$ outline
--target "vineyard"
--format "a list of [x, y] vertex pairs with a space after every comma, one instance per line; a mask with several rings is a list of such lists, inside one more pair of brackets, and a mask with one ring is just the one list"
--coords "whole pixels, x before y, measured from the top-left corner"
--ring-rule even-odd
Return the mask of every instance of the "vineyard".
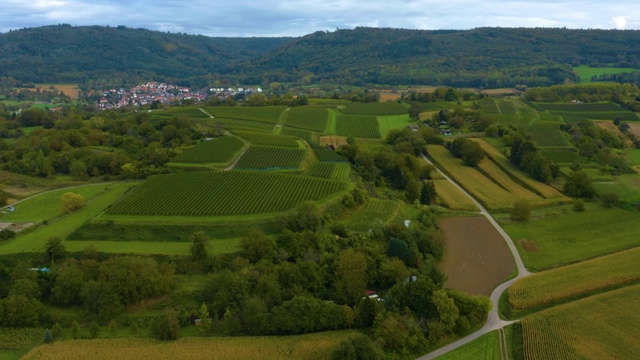
[[350, 167], [348, 163], [317, 163], [314, 167], [311, 173], [312, 176], [317, 177], [331, 179], [337, 179], [341, 180], [348, 179], [350, 171]]
[[540, 147], [571, 147], [571, 145], [564, 135], [563, 132], [558, 129], [551, 127], [536, 126], [528, 129], [529, 133], [532, 135], [534, 144]]
[[199, 143], [193, 147], [174, 157], [171, 161], [178, 163], [225, 163], [231, 160], [239, 150], [243, 149], [244, 143], [236, 137], [230, 136], [226, 136], [220, 138], [204, 141]]
[[501, 100], [497, 103], [501, 113], [506, 114], [518, 114], [518, 110], [514, 105], [513, 103], [507, 100]]
[[640, 339], [638, 335], [638, 325], [640, 321], [640, 289], [640, 285], [635, 285], [619, 289], [562, 305], [528, 316], [522, 320], [524, 360], [568, 359], [640, 359]]
[[261, 132], [239, 131], [234, 131], [235, 134], [241, 137], [246, 140], [252, 144], [257, 145], [277, 146], [298, 148], [299, 144], [294, 137], [281, 135], [260, 133]]
[[306, 141], [309, 143], [312, 141], [313, 134], [311, 131], [298, 129], [291, 128], [284, 126], [286, 127], [282, 127], [282, 129], [280, 133], [281, 135], [297, 137]]
[[482, 111], [488, 114], [499, 114], [500, 110], [494, 98], [488, 97], [484, 97], [486, 98], [479, 99], [477, 102], [480, 107]]
[[224, 128], [230, 130], [247, 130], [251, 131], [272, 132], [274, 127], [274, 124], [263, 122], [247, 120], [237, 119], [219, 118], [214, 119], [216, 120], [211, 120], [212, 122], [219, 123], [223, 124]]
[[536, 103], [539, 108], [550, 111], [571, 112], [617, 112], [625, 110], [615, 103], [608, 102], [606, 103], [588, 103], [572, 104], [564, 103], [566, 104], [550, 103]]
[[348, 226], [351, 231], [368, 231], [376, 222], [387, 223], [390, 219], [394, 218], [401, 204], [395, 201], [389, 200], [385, 200], [371, 199], [366, 205], [353, 216], [350, 218]]
[[306, 149], [296, 148], [273, 147], [263, 146], [251, 146], [242, 156], [236, 165], [236, 169], [294, 169], [298, 168], [306, 153]]
[[583, 158], [573, 149], [560, 149], [548, 150], [542, 149], [541, 152], [543, 154], [549, 159], [557, 163], [568, 163], [570, 164], [580, 160]]
[[601, 290], [614, 288], [622, 285], [640, 282], [640, 247], [625, 251], [538, 273], [526, 278], [521, 279], [514, 283], [508, 290], [508, 299], [511, 307], [517, 309], [524, 309], [548, 305], [560, 301], [588, 295]]
[[328, 111], [324, 108], [316, 106], [302, 106], [289, 109], [285, 123], [286, 126], [319, 132], [324, 132], [327, 124]]
[[216, 118], [238, 119], [247, 120], [270, 123], [274, 124], [278, 122], [281, 114], [285, 107], [281, 106], [255, 107], [243, 107], [235, 106], [237, 107], [218, 106], [216, 107], [206, 107], [206, 110]]
[[324, 146], [312, 143], [310, 145], [319, 161], [324, 162], [347, 162], [347, 159], [343, 157], [336, 153], [336, 151]]
[[342, 136], [350, 136], [362, 138], [381, 138], [381, 137], [377, 120], [375, 116], [345, 115], [338, 115], [336, 121], [336, 134]]
[[348, 103], [345, 108], [340, 109], [340, 112], [344, 114], [355, 115], [395, 115], [404, 114], [408, 113], [408, 108], [397, 102], [393, 101], [393, 102], [362, 103], [354, 102]]
[[243, 171], [233, 171], [231, 172], [189, 172], [155, 176], [150, 178], [126, 197], [109, 208], [108, 214], [121, 215], [218, 216], [223, 215], [243, 215], [284, 211], [291, 209], [308, 200], [322, 200], [346, 189], [346, 183], [303, 176]]

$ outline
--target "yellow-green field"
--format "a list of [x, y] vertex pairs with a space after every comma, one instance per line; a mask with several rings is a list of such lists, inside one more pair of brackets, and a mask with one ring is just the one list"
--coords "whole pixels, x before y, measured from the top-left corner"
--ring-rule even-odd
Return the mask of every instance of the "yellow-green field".
[[472, 211], [477, 211], [478, 209], [473, 202], [446, 179], [437, 179], [433, 181], [439, 201], [443, 206], [453, 210]]
[[640, 281], [640, 247], [629, 250], [562, 267], [538, 273], [515, 282], [508, 290], [509, 304], [516, 309], [525, 309], [544, 305], [588, 294], [605, 289]]
[[506, 157], [504, 154], [483, 139], [476, 138], [470, 140], [477, 142], [485, 152], [490, 160], [493, 162], [510, 176], [516, 179], [515, 181], [522, 183], [528, 188], [532, 189], [546, 199], [557, 199], [563, 201], [568, 201], [570, 200], [557, 189], [553, 187], [533, 179], [528, 175], [514, 166]]
[[534, 205], [545, 205], [548, 201], [527, 189], [521, 186], [510, 178], [504, 172], [488, 159], [484, 159], [478, 167], [492, 178], [490, 178], [475, 168], [464, 165], [461, 160], [453, 157], [449, 151], [442, 146], [434, 145], [428, 145], [427, 150], [431, 157], [454, 178], [457, 182], [477, 199], [489, 208], [494, 210], [511, 208], [514, 202], [519, 199], [524, 199], [529, 201]]
[[258, 360], [303, 359], [329, 359], [332, 351], [342, 340], [358, 333], [354, 331], [339, 331], [296, 336], [270, 337], [232, 337], [210, 338], [184, 338], [171, 342], [159, 342], [147, 339], [108, 339], [86, 340], [72, 340], [53, 343], [36, 347], [21, 359], [28, 360], [57, 360], [90, 359], [94, 360], [131, 359], [143, 360], [180, 359], [188, 360], [207, 359], [229, 360], [234, 359]]
[[528, 360], [551, 359], [640, 359], [640, 310], [640, 285], [634, 285], [552, 308], [527, 317], [522, 322], [524, 358]]

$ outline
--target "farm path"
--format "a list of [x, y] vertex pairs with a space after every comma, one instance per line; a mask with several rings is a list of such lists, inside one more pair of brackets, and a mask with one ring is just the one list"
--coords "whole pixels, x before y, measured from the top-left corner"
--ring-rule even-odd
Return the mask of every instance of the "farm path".
[[[236, 166], [239, 161], [249, 148], [251, 145], [249, 142], [244, 139], [240, 137], [238, 137], [244, 144], [245, 145], [241, 153], [236, 158], [232, 163], [231, 165], [224, 169], [224, 171], [228, 171], [232, 170]], [[226, 131], [224, 132], [226, 136], [233, 136], [230, 132]]]
[[487, 321], [481, 329], [467, 336], [418, 358], [417, 360], [430, 360], [442, 355], [466, 344], [492, 331], [501, 329], [515, 322], [516, 321], [505, 321], [499, 318], [498, 306], [499, 300], [505, 290], [514, 282], [521, 278], [531, 274], [525, 267], [512, 239], [508, 235], [485, 208], [472, 196], [452, 179], [443, 172], [437, 167], [423, 154], [423, 159], [435, 167], [438, 172], [448, 181], [469, 198], [470, 198], [480, 211], [502, 236], [507, 244], [513, 256], [517, 266], [518, 274], [515, 278], [501, 284], [492, 291], [490, 298], [492, 303], [492, 307], [489, 313]]
[[211, 119], [215, 119], [215, 117], [203, 108], [197, 108], [206, 115], [210, 117]]

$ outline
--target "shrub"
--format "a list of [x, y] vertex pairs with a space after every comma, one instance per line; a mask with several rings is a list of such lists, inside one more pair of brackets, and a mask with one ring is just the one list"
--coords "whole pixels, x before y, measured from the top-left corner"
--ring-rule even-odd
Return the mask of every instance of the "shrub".
[[79, 194], [76, 194], [71, 192], [67, 192], [62, 195], [60, 199], [60, 202], [64, 211], [67, 213], [74, 211], [81, 208], [85, 205], [85, 200], [83, 196]]
[[583, 201], [581, 200], [577, 200], [574, 202], [573, 209], [576, 212], [582, 212], [585, 210], [585, 206]]
[[512, 220], [517, 221], [529, 221], [531, 214], [531, 205], [525, 200], [518, 200], [514, 202], [513, 207], [511, 211], [511, 216]]

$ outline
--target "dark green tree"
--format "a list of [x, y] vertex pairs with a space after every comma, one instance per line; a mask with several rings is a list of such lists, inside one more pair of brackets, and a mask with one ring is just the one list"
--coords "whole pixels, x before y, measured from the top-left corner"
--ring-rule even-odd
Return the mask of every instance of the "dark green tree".
[[435, 186], [433, 182], [434, 181], [423, 181], [422, 190], [421, 188], [420, 197], [420, 203], [424, 205], [430, 205], [434, 203], [437, 197]]
[[59, 236], [52, 236], [47, 239], [44, 248], [45, 255], [46, 261], [50, 263], [54, 262], [58, 262], [62, 260], [66, 255], [66, 248], [61, 237]]
[[597, 193], [591, 179], [587, 174], [580, 170], [573, 172], [567, 180], [563, 188], [564, 193], [571, 197], [580, 198], [584, 198], [589, 199], [594, 197]]
[[100, 328], [99, 324], [95, 321], [92, 321], [89, 327], [89, 331], [90, 337], [94, 339], [100, 336]]
[[152, 320], [150, 324], [150, 332], [152, 337], [158, 340], [162, 340], [164, 341], [177, 339], [179, 336], [180, 325], [177, 316], [175, 312], [171, 311], [164, 315], [159, 316]]
[[53, 337], [51, 331], [48, 329], [46, 329], [44, 333], [44, 343], [47, 344], [51, 343], [53, 341]]
[[190, 252], [191, 254], [191, 258], [195, 261], [205, 261], [208, 257], [207, 242], [208, 244], [209, 239], [203, 231], [197, 231], [192, 234], [190, 238], [191, 242]]

